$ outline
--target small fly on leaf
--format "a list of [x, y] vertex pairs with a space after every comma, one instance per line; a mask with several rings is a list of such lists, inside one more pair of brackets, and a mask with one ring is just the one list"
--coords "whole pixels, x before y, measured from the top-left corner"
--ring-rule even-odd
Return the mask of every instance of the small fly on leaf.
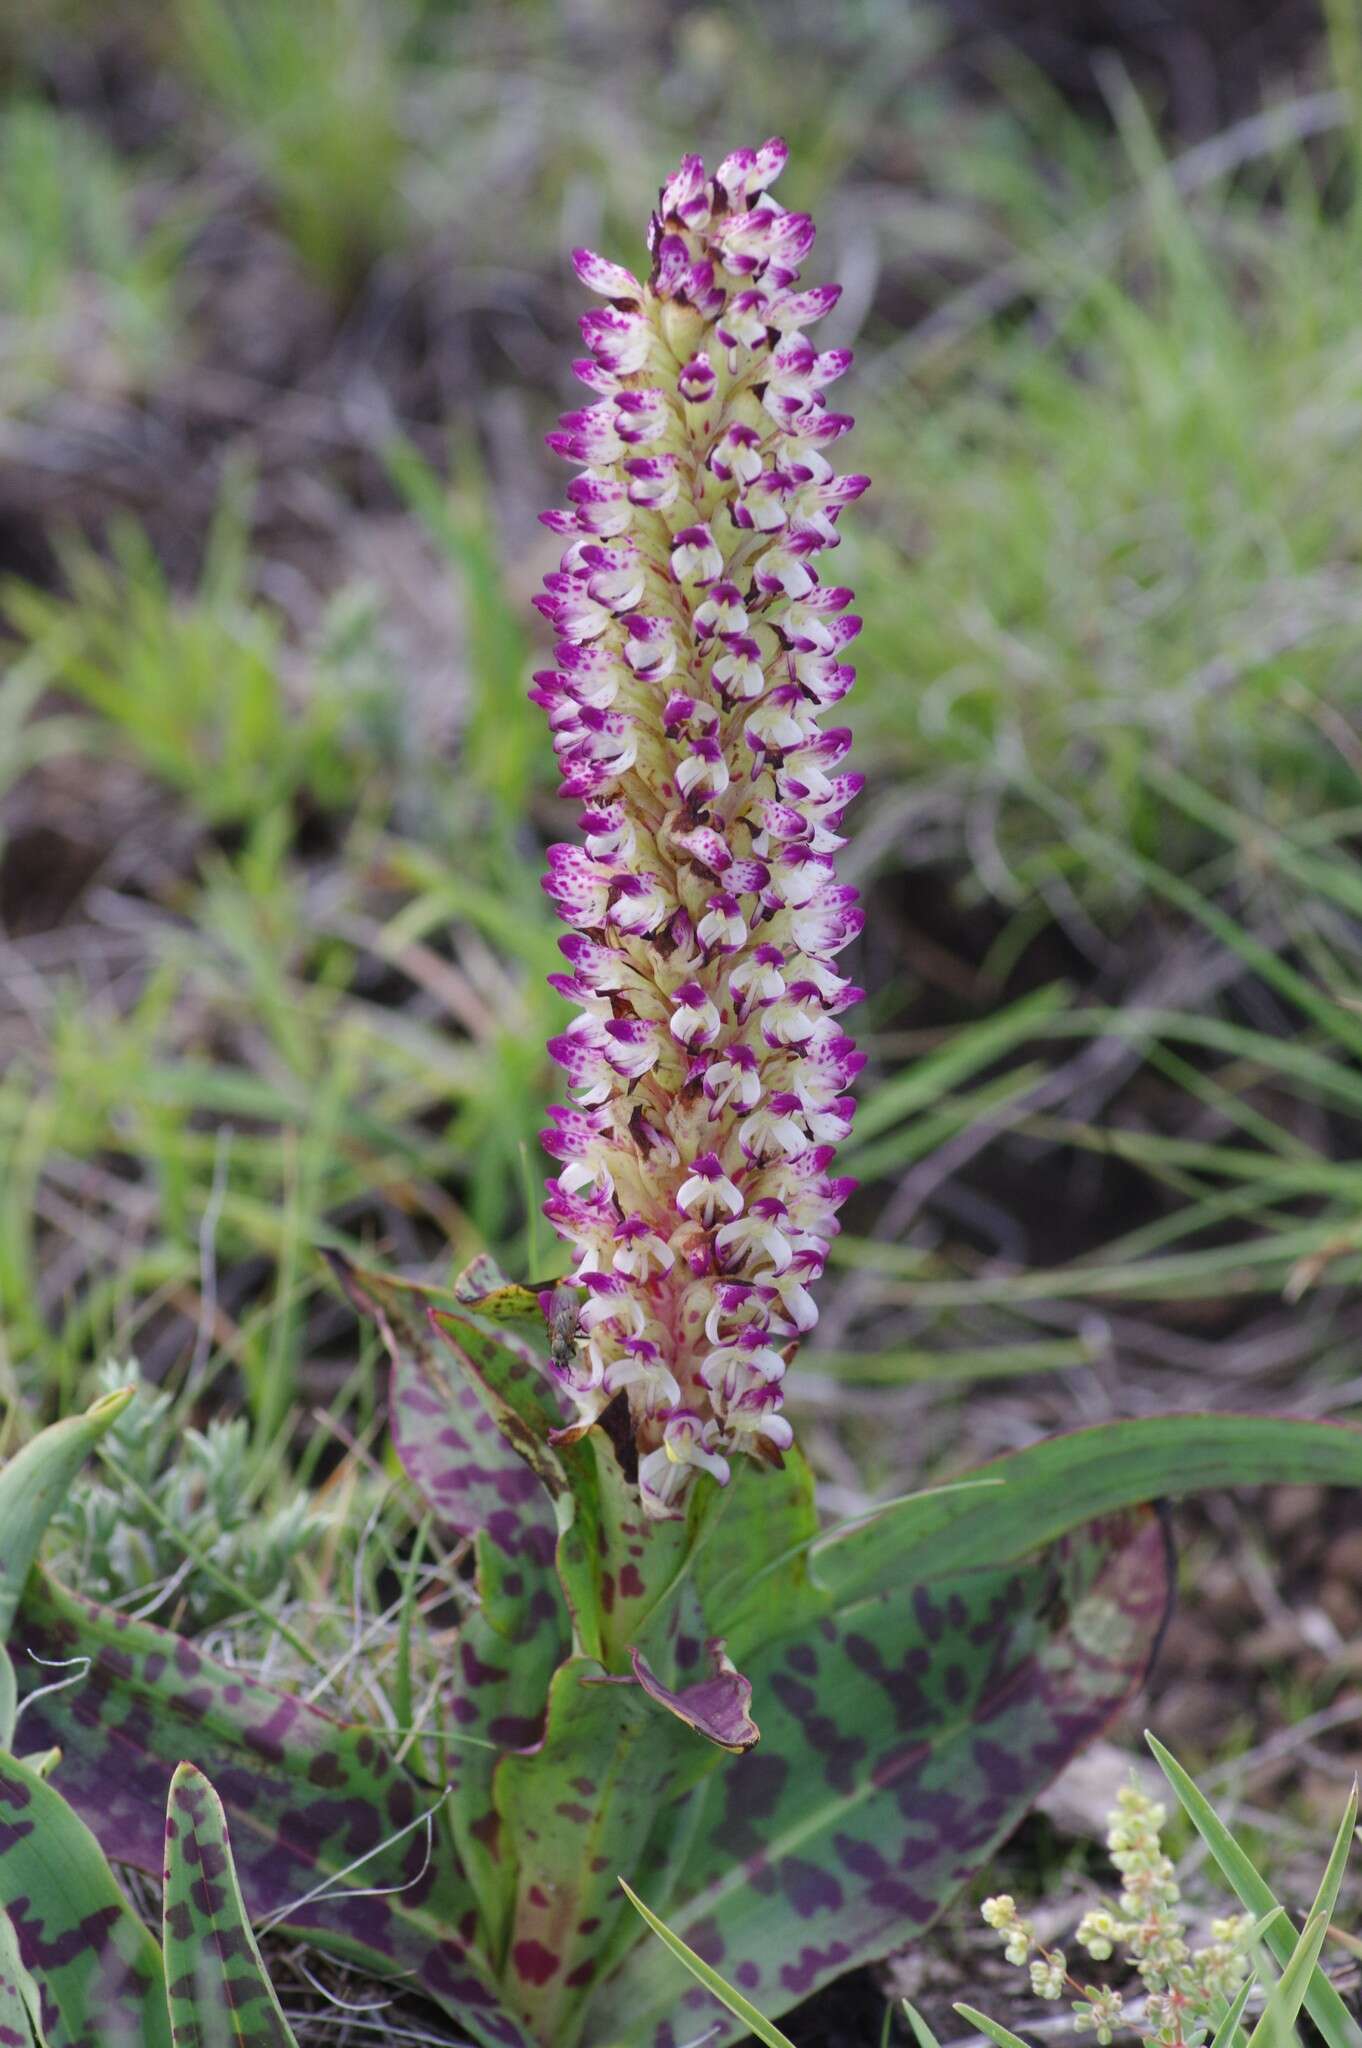
[[481, 1254], [459, 1275], [454, 1284], [455, 1298], [478, 1315], [497, 1323], [548, 1323], [551, 1356], [555, 1365], [565, 1369], [573, 1362], [577, 1345], [581, 1289], [553, 1280], [524, 1284], [510, 1282], [489, 1255]]

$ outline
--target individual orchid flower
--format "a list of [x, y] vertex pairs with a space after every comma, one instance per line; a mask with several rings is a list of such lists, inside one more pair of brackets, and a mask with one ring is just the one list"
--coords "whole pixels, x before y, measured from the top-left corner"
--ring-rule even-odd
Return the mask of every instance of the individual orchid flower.
[[573, 1341], [554, 1345], [553, 1366], [576, 1412], [562, 1436], [577, 1437], [619, 1396], [628, 1401], [644, 1508], [659, 1518], [678, 1515], [700, 1469], [725, 1482], [734, 1452], [776, 1463], [792, 1438], [780, 1410], [782, 1374], [818, 1314], [811, 1298], [851, 1182], [832, 1173], [833, 1145], [851, 1126], [850, 1087], [863, 1061], [839, 1020], [859, 995], [833, 964], [862, 926], [854, 892], [834, 878], [842, 818], [862, 779], [844, 768], [850, 732], [819, 725], [854, 679], [842, 655], [859, 628], [847, 587], [819, 581], [817, 557], [838, 544], [838, 517], [868, 481], [835, 473], [826, 453], [852, 423], [827, 407], [826, 388], [849, 367], [849, 351], [817, 351], [804, 331], [837, 303], [838, 287], [797, 288], [814, 225], [769, 196], [788, 151], [778, 139], [728, 156], [711, 177], [693, 156], [664, 184], [650, 225], [648, 281], [586, 250], [574, 255], [578, 278], [608, 302], [580, 322], [589, 355], [575, 366], [594, 402], [563, 417], [548, 445], [579, 467], [565, 509], [542, 515], [567, 548], [536, 602], [557, 636], [553, 667], [538, 673], [532, 694], [547, 712], [566, 795], [582, 801], [583, 844], [552, 847], [545, 886], [572, 934], [559, 943], [571, 972], [552, 979], [580, 1014], [549, 1046], [573, 1093], [544, 1139], [562, 1171], [549, 1185], [546, 1214], [575, 1253], [571, 1276], [587, 1296]]

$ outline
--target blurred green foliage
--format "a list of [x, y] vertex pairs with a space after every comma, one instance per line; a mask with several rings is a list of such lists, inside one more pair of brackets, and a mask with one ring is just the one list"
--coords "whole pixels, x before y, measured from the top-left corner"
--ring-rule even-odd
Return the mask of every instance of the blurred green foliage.
[[170, 364], [180, 338], [173, 290], [189, 227], [184, 207], [168, 208], [154, 227], [137, 221], [138, 177], [88, 125], [21, 92], [4, 102], [0, 130], [0, 422], [64, 385], [97, 392], [139, 390]]
[[[969, 1025], [904, 1042], [917, 965], [883, 957], [854, 1169], [885, 1185], [1002, 1121], [1052, 1137], [1028, 1096], [1068, 1035], [1119, 1028], [1115, 1007], [1078, 1016], [1047, 955], [1040, 997], [977, 1014], [1038, 936], [1116, 978], [1110, 940], [1140, 921], [1188, 932], [1207, 903], [1250, 945], [1296, 916], [1311, 973], [1341, 987], [1356, 970], [1345, 876], [1357, 808], [1362, 539], [1351, 459], [1362, 407], [1353, 284], [1362, 235], [1350, 101], [1320, 92], [1181, 153], [1113, 73], [1108, 127], [1080, 117], [1000, 48], [993, 91], [961, 90], [944, 15], [887, 0], [693, 7], [537, 0], [174, 0], [172, 7], [51, 0], [0, 29], [0, 361], [35, 479], [75, 474], [48, 527], [53, 571], [0, 587], [0, 796], [49, 791], [54, 838], [126, 802], [139, 824], [74, 889], [96, 907], [69, 942], [44, 928], [15, 965], [0, 1054], [0, 1370], [66, 1404], [104, 1353], [157, 1347], [158, 1369], [235, 1375], [265, 1443], [302, 1415], [319, 1387], [370, 1422], [371, 1366], [330, 1360], [316, 1245], [377, 1246], [407, 1264], [465, 1259], [486, 1243], [537, 1279], [557, 1256], [535, 1225], [555, 933], [538, 885], [544, 840], [562, 829], [547, 741], [523, 689], [533, 661], [531, 512], [557, 483], [532, 467], [536, 432], [563, 400], [576, 299], [562, 255], [579, 239], [636, 263], [646, 197], [678, 154], [783, 130], [795, 152], [781, 197], [817, 211], [822, 238], [810, 275], [847, 280], [841, 334], [857, 343], [855, 462], [875, 483], [841, 556], [867, 618], [853, 719], [870, 784], [851, 855], [859, 881], [939, 869], [961, 920], [983, 907], [985, 940], [961, 939]], [[1308, 1069], [1261, 1030], [1188, 1048], [1166, 1017], [1139, 1043], [1211, 1135], [1120, 1134], [1120, 1146], [1169, 1206], [1083, 1273], [1001, 1276], [1000, 1300], [1093, 1292], [1162, 1251], [1151, 1284], [1186, 1294], [1242, 1269], [1235, 1229], [1258, 1228], [1250, 1271], [1275, 1281], [1340, 1228], [1354, 1196], [1327, 1158], [1334, 1128], [1303, 1148], [1242, 1096], [1271, 1082], [1304, 1118], [1348, 1045], [1337, 1006], [1311, 1015]], [[451, 642], [448, 715], [435, 720], [375, 534], [397, 522]], [[959, 1309], [973, 1272], [910, 1245], [850, 1237], [838, 1252], [925, 1316]], [[1089, 1359], [1087, 1335], [1017, 1324], [1000, 1371]], [[915, 1342], [869, 1354], [868, 1378], [922, 1378], [933, 1357], [925, 1320]], [[9, 895], [43, 880], [45, 839], [14, 826]], [[217, 516], [166, 545], [184, 466]], [[956, 1326], [960, 1379], [982, 1375], [997, 1330]], [[1111, 1132], [1071, 1119], [1063, 1144], [1108, 1157]], [[295, 387], [304, 426], [280, 455], [270, 435]], [[1239, 822], [1169, 793], [1173, 770]]]

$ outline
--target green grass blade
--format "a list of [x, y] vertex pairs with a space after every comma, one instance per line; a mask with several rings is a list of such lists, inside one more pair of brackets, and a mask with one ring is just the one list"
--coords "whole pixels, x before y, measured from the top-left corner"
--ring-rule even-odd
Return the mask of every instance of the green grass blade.
[[1016, 2034], [971, 2006], [956, 2002], [953, 2008], [959, 2015], [995, 2044], [995, 2048], [1026, 2048], [1026, 2044]]
[[[919, 2048], [940, 2048], [940, 2043], [925, 2019], [907, 1998], [901, 2001], [902, 2009], [912, 2031]], [[888, 2037], [888, 2018], [886, 2024], [886, 2041]]]
[[1295, 1946], [1285, 1968], [1249, 2038], [1248, 2048], [1288, 2048], [1294, 2037], [1295, 2020], [1306, 1997], [1328, 1930], [1328, 1919], [1321, 1914], [1310, 1919]]
[[1357, 1823], [1359, 1794], [1358, 1781], [1354, 1779], [1349, 1796], [1310, 1915], [1311, 1919], [1322, 1914], [1326, 1921], [1331, 1921], [1347, 1864]]
[[867, 1142], [910, 1116], [936, 1105], [943, 1095], [1031, 1037], [1043, 1035], [1046, 1022], [1064, 1007], [1069, 993], [1061, 984], [1035, 992], [979, 1023], [963, 1028], [938, 1050], [912, 1063], [906, 1070], [867, 1095], [858, 1113], [855, 1142], [846, 1150], [848, 1159], [857, 1155]]
[[794, 2048], [789, 2038], [781, 2032], [740, 1993], [707, 1964], [660, 1920], [639, 1898], [621, 1876], [617, 1881], [631, 1903], [654, 1933], [705, 1989], [732, 2012], [766, 2048]]
[[[1259, 1916], [1271, 1913], [1279, 1904], [1267, 1883], [1187, 1773], [1157, 1739], [1147, 1732], [1146, 1741], [1179, 1801], [1209, 1849], [1220, 1870], [1246, 1909]], [[1330, 2048], [1362, 2048], [1362, 2032], [1324, 1972], [1315, 1967], [1310, 1974], [1304, 1994], [1304, 2006]], [[1281, 1965], [1288, 1967], [1297, 1948], [1296, 1936], [1285, 1915], [1267, 1928], [1264, 1937], [1267, 1948]], [[1355, 1805], [1350, 1799], [1350, 1810], [1355, 1818]]]
[[1075, 1369], [1094, 1363], [1095, 1345], [1085, 1337], [998, 1344], [977, 1349], [932, 1349], [908, 1347], [880, 1352], [807, 1351], [801, 1358], [801, 1368], [806, 1374], [829, 1377], [854, 1385], [953, 1384]]
[[1254, 1978], [1250, 1975], [1243, 1983], [1219, 2025], [1209, 2048], [1233, 2048], [1248, 1999], [1254, 1986]]

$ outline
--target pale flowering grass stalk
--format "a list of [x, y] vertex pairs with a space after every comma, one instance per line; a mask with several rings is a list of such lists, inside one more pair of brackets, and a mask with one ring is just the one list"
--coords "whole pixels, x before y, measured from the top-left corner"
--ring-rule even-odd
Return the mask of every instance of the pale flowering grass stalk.
[[549, 1048], [571, 1082], [572, 1105], [555, 1110], [546, 1146], [561, 1164], [545, 1212], [574, 1250], [573, 1278], [587, 1291], [576, 1338], [555, 1359], [582, 1432], [626, 1390], [646, 1508], [674, 1516], [698, 1468], [726, 1481], [735, 1451], [776, 1462], [791, 1440], [780, 1384], [799, 1340], [817, 1321], [812, 1295], [851, 1182], [831, 1175], [834, 1146], [849, 1130], [859, 1054], [838, 1020], [859, 995], [833, 964], [862, 924], [854, 891], [835, 880], [840, 822], [862, 779], [844, 769], [850, 731], [820, 725], [854, 680], [841, 655], [859, 628], [846, 587], [819, 582], [815, 557], [838, 544], [837, 517], [868, 480], [835, 473], [825, 452], [852, 424], [823, 395], [851, 362], [848, 350], [816, 351], [804, 331], [837, 302], [838, 287], [797, 288], [815, 227], [768, 195], [787, 150], [778, 139], [728, 156], [710, 179], [693, 156], [664, 185], [650, 226], [648, 280], [584, 250], [574, 256], [578, 276], [609, 303], [581, 320], [589, 356], [574, 367], [596, 402], [565, 417], [549, 445], [582, 469], [568, 488], [569, 509], [543, 515], [568, 546], [537, 603], [557, 634], [553, 666], [535, 677], [569, 796], [583, 800], [583, 843], [553, 846], [545, 885], [572, 934], [560, 942], [570, 971], [552, 978], [579, 1013]]
[[1108, 1962], [1118, 1947], [1124, 1948], [1144, 1993], [1142, 2009], [1129, 2011], [1120, 1988], [1082, 1983], [1071, 1975], [1065, 1954], [1039, 1943], [1033, 1923], [1021, 1916], [1011, 1895], [1003, 1894], [984, 1900], [981, 1910], [985, 1923], [1002, 1937], [1006, 1961], [1028, 1969], [1032, 1992], [1049, 2001], [1073, 1993], [1074, 2032], [1094, 2032], [1099, 2048], [1109, 2048], [1117, 2033], [1133, 2033], [1150, 2048], [1197, 2048], [1216, 2030], [1219, 2020], [1250, 1972], [1251, 1917], [1241, 1914], [1211, 1921], [1212, 1943], [1195, 1951], [1189, 1946], [1174, 1865], [1163, 1850], [1161, 1833], [1167, 1819], [1166, 1809], [1133, 1784], [1123, 1789], [1109, 1818], [1107, 1846], [1123, 1883], [1117, 1904], [1088, 1910], [1077, 1926], [1075, 1939], [1095, 1962]]

